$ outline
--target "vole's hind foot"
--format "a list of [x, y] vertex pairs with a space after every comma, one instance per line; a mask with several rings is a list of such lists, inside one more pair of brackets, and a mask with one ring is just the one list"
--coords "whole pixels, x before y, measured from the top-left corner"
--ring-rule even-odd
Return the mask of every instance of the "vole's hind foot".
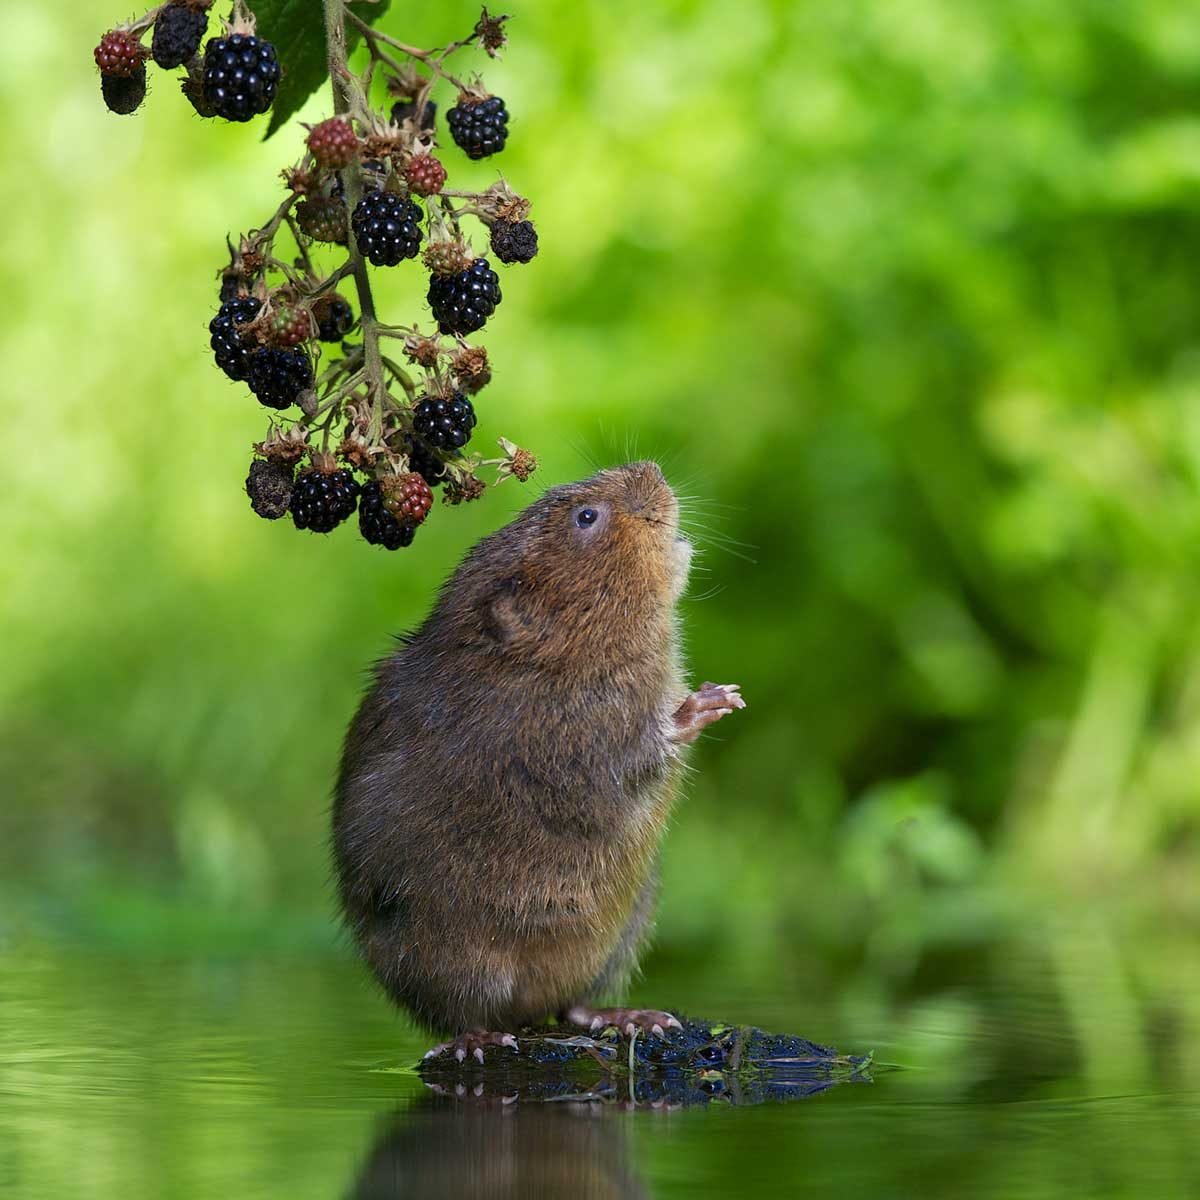
[[436, 1057], [447, 1051], [452, 1051], [456, 1060], [461, 1063], [470, 1053], [481, 1065], [484, 1061], [484, 1047], [490, 1045], [509, 1046], [515, 1053], [518, 1049], [517, 1039], [511, 1033], [470, 1030], [434, 1047], [425, 1054], [425, 1059]]
[[706, 682], [683, 702], [674, 714], [674, 740], [682, 745], [694, 742], [704, 729], [737, 709], [745, 708], [746, 704], [740, 693], [740, 685], [722, 685]]
[[632, 1036], [636, 1032], [648, 1033], [663, 1037], [667, 1028], [682, 1029], [682, 1024], [671, 1014], [662, 1010], [623, 1008], [603, 1008], [597, 1009], [582, 1005], [570, 1008], [565, 1015], [568, 1022], [585, 1027], [592, 1033], [613, 1025], [627, 1036]]

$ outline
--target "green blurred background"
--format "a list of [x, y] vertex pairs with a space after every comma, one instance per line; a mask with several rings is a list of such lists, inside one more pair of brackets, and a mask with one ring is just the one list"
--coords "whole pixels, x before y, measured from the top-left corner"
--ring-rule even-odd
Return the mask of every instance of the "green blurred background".
[[[796, 978], [901, 991], [938, 954], [968, 952], [1065, 906], [1119, 907], [1123, 919], [1190, 928], [1200, 909], [1200, 631], [1197, 624], [1200, 432], [1200, 24], [1171, 0], [1060, 5], [719, 0], [558, 4], [520, 0], [503, 63], [477, 63], [514, 114], [503, 173], [533, 203], [543, 252], [504, 276], [505, 301], [484, 335], [497, 375], [478, 401], [480, 449], [503, 434], [538, 453], [544, 485], [635, 454], [657, 456], [696, 505], [700, 564], [684, 614], [695, 677], [741, 681], [751, 705], [702, 744], [669, 840], [655, 970], [707, 958], [784, 986]], [[327, 805], [341, 737], [371, 660], [420, 618], [458, 557], [535, 493], [513, 481], [466, 508], [438, 508], [410, 552], [386, 555], [345, 530], [325, 539], [253, 517], [241, 487], [263, 410], [213, 368], [206, 343], [225, 237], [266, 219], [303, 133], [202, 123], [159, 71], [137, 119], [103, 111], [89, 49], [118, 10], [96, 5], [10, 7], [1, 45], [7, 319], [1, 324], [8, 437], [0, 555], [0, 934], [16, 939], [54, 934], [106, 944], [347, 953], [336, 933], [326, 854]], [[420, 45], [469, 29], [478, 9], [458, 0], [429, 10], [396, 3], [381, 27]], [[426, 319], [416, 267], [374, 273], [384, 319]], [[446, 148], [452, 182], [487, 186], [497, 169]]]

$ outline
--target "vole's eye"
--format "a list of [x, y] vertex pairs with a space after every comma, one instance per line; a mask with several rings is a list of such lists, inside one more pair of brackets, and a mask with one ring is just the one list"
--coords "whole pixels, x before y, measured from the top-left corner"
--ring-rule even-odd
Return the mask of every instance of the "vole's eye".
[[575, 521], [578, 527], [582, 528], [586, 528], [593, 525], [596, 521], [599, 515], [595, 509], [586, 507], [577, 511], [575, 515]]

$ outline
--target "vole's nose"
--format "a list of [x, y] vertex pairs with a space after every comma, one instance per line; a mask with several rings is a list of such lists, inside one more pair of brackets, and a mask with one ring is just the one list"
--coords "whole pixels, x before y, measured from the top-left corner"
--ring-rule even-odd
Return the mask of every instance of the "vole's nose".
[[628, 509], [633, 516], [648, 513], [661, 518], [660, 510], [671, 503], [673, 494], [658, 463], [648, 460], [628, 464], [621, 470], [628, 480]]

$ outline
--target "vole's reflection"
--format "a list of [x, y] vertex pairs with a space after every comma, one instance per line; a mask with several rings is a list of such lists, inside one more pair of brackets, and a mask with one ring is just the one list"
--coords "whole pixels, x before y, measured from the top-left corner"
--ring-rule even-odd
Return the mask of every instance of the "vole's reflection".
[[752, 1087], [734, 1081], [732, 1087], [716, 1071], [689, 1078], [673, 1073], [616, 1087], [611, 1079], [595, 1079], [581, 1091], [579, 1080], [546, 1073], [520, 1086], [491, 1078], [486, 1082], [432, 1085], [421, 1101], [383, 1126], [348, 1195], [356, 1200], [382, 1200], [404, 1197], [504, 1200], [637, 1198], [649, 1195], [629, 1159], [625, 1121], [611, 1118], [636, 1108], [652, 1120], [664, 1118], [670, 1110], [714, 1103], [751, 1104], [807, 1099], [844, 1082], [870, 1082], [866, 1072], [837, 1075], [825, 1070], [792, 1069], [761, 1077]]
[[622, 1122], [605, 1119], [611, 1114], [595, 1104], [505, 1104], [501, 1099], [471, 1097], [467, 1099], [434, 1098], [385, 1124], [348, 1195], [356, 1200], [385, 1200], [415, 1196], [425, 1200], [556, 1200], [560, 1197], [576, 1200], [633, 1200], [649, 1195], [630, 1165]]

